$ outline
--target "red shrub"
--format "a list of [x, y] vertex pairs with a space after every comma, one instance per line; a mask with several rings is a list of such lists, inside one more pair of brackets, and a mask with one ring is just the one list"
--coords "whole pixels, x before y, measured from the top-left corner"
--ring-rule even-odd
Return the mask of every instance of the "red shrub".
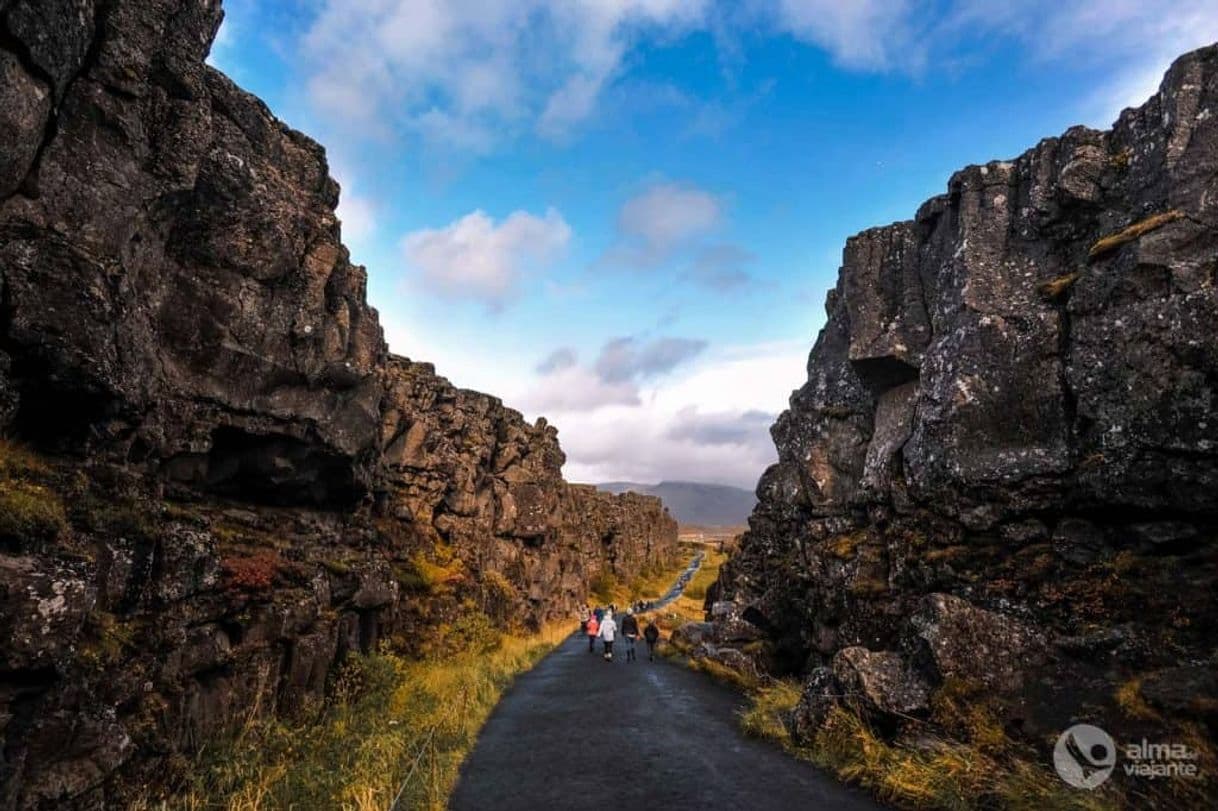
[[275, 551], [260, 551], [252, 556], [232, 556], [224, 558], [221, 562], [221, 567], [226, 577], [226, 585], [231, 589], [249, 592], [258, 592], [268, 590], [272, 585], [281, 565], [279, 554]]

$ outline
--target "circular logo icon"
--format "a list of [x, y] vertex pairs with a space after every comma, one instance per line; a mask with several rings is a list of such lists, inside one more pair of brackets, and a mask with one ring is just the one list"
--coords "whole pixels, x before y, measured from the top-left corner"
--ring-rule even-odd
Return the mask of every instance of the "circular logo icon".
[[1102, 785], [1110, 776], [1116, 765], [1116, 747], [1114, 741], [1103, 729], [1087, 724], [1077, 724], [1064, 731], [1059, 738], [1054, 748], [1054, 765], [1060, 777], [1071, 786], [1090, 790]]

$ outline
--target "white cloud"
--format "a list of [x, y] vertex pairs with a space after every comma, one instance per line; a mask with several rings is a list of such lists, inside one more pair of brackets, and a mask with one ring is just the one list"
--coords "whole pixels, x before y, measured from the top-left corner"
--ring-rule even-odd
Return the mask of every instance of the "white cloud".
[[723, 214], [723, 203], [716, 195], [692, 185], [675, 183], [656, 183], [624, 203], [618, 215], [618, 226], [623, 235], [641, 240], [648, 249], [660, 252], [667, 252], [694, 236], [703, 234], [718, 226]]
[[672, 439], [683, 440], [702, 445], [726, 445], [744, 447], [768, 441], [768, 431], [778, 415], [758, 410], [751, 410], [743, 412], [721, 412], [701, 413], [695, 404], [678, 410], [676, 422], [670, 427], [667, 435]]
[[774, 9], [779, 27], [796, 37], [826, 49], [842, 67], [867, 70], [919, 66], [924, 58], [924, 52], [917, 40], [915, 3], [910, 0], [852, 0], [846, 3], [839, 0], [778, 0]]
[[[803, 383], [809, 342], [797, 341], [722, 348], [661, 379], [635, 388], [632, 398], [626, 388], [614, 389], [614, 395], [602, 401], [604, 381], [584, 366], [569, 367], [564, 374], [517, 382], [507, 402], [524, 405], [527, 414], [544, 415], [559, 428], [561, 441], [568, 458], [564, 473], [572, 481], [658, 481], [664, 479], [719, 481], [751, 488], [776, 455], [768, 434], [769, 418], [785, 408], [790, 391]], [[535, 395], [540, 386], [553, 393], [545, 403]]]
[[544, 358], [535, 368], [539, 377], [520, 398], [524, 408], [539, 412], [569, 412], [592, 411], [615, 405], [641, 405], [639, 384], [667, 374], [691, 360], [704, 350], [707, 343], [701, 340], [668, 337], [644, 341], [631, 337], [610, 339], [602, 347], [592, 366], [580, 366], [575, 351], [567, 347], [557, 349]]
[[[694, 31], [709, 31], [722, 50], [732, 52], [734, 41], [759, 27], [772, 34], [785, 34], [828, 53], [837, 65], [849, 70], [915, 72], [958, 68], [992, 47], [995, 40], [1019, 43], [1029, 58], [1074, 63], [1087, 60], [1102, 62], [1111, 73], [1111, 82], [1096, 93], [1107, 105], [1139, 101], [1172, 56], [1218, 38], [1218, 19], [1213, 0], [895, 0], [433, 0], [310, 0], [308, 7], [317, 10], [296, 42], [308, 98], [321, 118], [350, 136], [384, 139], [407, 135], [424, 139], [435, 148], [486, 154], [510, 138], [532, 131], [549, 140], [567, 141], [592, 116], [610, 88], [629, 71], [631, 50], [642, 40], [669, 40]], [[218, 48], [232, 34], [226, 22]]]
[[572, 235], [571, 229], [561, 215], [551, 207], [542, 218], [523, 211], [514, 212], [498, 224], [483, 211], [477, 210], [440, 229], [423, 229], [407, 234], [402, 243], [407, 262], [424, 287], [446, 298], [481, 301], [494, 310], [500, 309], [518, 293], [522, 280], [531, 268], [551, 263], [566, 250]]
[[699, 241], [713, 233], [723, 224], [726, 205], [722, 197], [689, 183], [662, 181], [652, 183], [622, 204], [617, 217], [617, 239], [603, 257], [602, 262], [636, 268], [652, 268], [696, 247]]
[[442, 146], [486, 148], [483, 136], [496, 138], [530, 125], [545, 137], [561, 139], [593, 113], [597, 97], [618, 72], [631, 43], [646, 31], [679, 32], [699, 26], [709, 0], [348, 0], [321, 0], [321, 8], [299, 46], [311, 74], [306, 87], [318, 111], [359, 134], [409, 131]]
[[635, 406], [640, 404], [638, 387], [631, 380], [606, 381], [592, 369], [578, 365], [570, 365], [552, 370], [533, 383], [528, 391], [522, 394], [519, 407], [540, 414], [582, 414], [621, 405]]

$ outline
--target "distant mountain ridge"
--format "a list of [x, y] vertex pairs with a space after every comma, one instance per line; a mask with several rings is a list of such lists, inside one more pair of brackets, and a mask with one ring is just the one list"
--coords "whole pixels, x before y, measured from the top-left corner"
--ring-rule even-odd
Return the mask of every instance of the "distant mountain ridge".
[[663, 481], [657, 484], [644, 484], [633, 482], [612, 482], [597, 484], [598, 488], [614, 493], [630, 491], [660, 497], [673, 516], [682, 524], [718, 526], [732, 526], [745, 524], [756, 502], [756, 496], [752, 491], [727, 485], [681, 481]]

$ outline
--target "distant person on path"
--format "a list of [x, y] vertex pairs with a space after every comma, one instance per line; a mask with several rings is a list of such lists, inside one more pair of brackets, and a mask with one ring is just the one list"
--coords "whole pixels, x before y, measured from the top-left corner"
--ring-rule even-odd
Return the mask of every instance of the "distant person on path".
[[649, 657], [649, 661], [654, 661], [655, 649], [660, 635], [658, 627], [654, 621], [648, 624], [643, 633], [648, 649]]
[[581, 631], [585, 630], [589, 619], [591, 615], [588, 605], [584, 604], [580, 606], [579, 613], [579, 628]]
[[636, 642], [639, 635], [639, 629], [638, 622], [634, 614], [633, 609], [628, 608], [621, 624], [621, 631], [625, 639], [626, 661], [631, 662], [636, 661]]
[[594, 613], [598, 624], [603, 621], [605, 610], [599, 606], [595, 609]]
[[613, 617], [612, 609], [605, 614], [604, 618], [599, 627], [599, 635], [603, 642], [604, 659], [611, 663], [613, 656], [612, 650], [617, 630], [617, 625]]
[[600, 627], [597, 616], [591, 615], [585, 624], [585, 629], [588, 637], [589, 653], [593, 653], [596, 639], [598, 638]]

